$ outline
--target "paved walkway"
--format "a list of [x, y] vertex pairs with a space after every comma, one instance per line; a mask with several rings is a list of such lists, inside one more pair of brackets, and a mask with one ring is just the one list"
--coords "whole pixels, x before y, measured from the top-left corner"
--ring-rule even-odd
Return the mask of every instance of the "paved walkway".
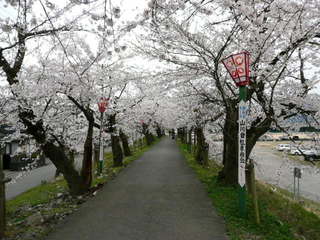
[[131, 240], [228, 240], [222, 218], [215, 213], [203, 185], [199, 181], [193, 172], [187, 165], [176, 144], [170, 138], [166, 138], [121, 172], [116, 179], [106, 185], [95, 197], [84, 204], [77, 212], [72, 215], [52, 233], [48, 236], [48, 240]]
[[[30, 171], [14, 171], [4, 170], [5, 176], [11, 178], [12, 181], [6, 184], [6, 200], [9, 200], [27, 191], [32, 188], [39, 186], [43, 181], [50, 181], [54, 180], [55, 176], [56, 168], [51, 161], [47, 160], [46, 159], [47, 165], [42, 167], [36, 168]], [[75, 165], [77, 169], [81, 169], [83, 154], [77, 154], [75, 160]], [[111, 147], [106, 147], [104, 151], [107, 152], [111, 152]]]
[[49, 181], [54, 180], [55, 172], [56, 168], [55, 167], [51, 162], [49, 165], [43, 166], [32, 170], [28, 172], [24, 171], [5, 171], [5, 173], [6, 177], [10, 177], [14, 180], [6, 184], [6, 199], [9, 200], [30, 189], [35, 187], [39, 185], [44, 181]]

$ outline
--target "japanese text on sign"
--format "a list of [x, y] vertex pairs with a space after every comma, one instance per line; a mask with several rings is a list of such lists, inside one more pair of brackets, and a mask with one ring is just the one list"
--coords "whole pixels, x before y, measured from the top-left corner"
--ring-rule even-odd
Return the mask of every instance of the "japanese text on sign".
[[245, 184], [245, 176], [246, 156], [246, 124], [247, 110], [247, 106], [245, 102], [241, 101], [239, 104], [239, 128], [238, 139], [239, 143], [238, 146], [239, 146], [238, 153], [238, 162], [239, 166], [238, 173], [238, 181], [240, 186], [243, 187]]

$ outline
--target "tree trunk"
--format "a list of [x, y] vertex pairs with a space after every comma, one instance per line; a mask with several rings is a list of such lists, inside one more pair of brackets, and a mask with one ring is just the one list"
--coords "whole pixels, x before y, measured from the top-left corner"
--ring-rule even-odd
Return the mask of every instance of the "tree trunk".
[[100, 145], [94, 144], [94, 169], [95, 175], [97, 171], [98, 173], [99, 165], [99, 155], [100, 151], [99, 146]]
[[197, 142], [196, 151], [196, 155], [195, 157], [197, 162], [202, 165], [206, 166], [208, 165], [207, 148], [207, 143], [205, 142], [205, 138], [203, 132], [203, 128], [201, 127], [196, 127], [195, 131], [196, 131]]
[[151, 145], [153, 143], [154, 139], [153, 135], [150, 132], [148, 128], [148, 125], [145, 123], [143, 123], [142, 128], [142, 132], [144, 135], [146, 139], [147, 145]]
[[[218, 177], [218, 181], [225, 184], [230, 185], [238, 185], [238, 122], [238, 114], [237, 101], [234, 100], [230, 102], [229, 106], [226, 110], [226, 117], [224, 125], [223, 134], [223, 168], [220, 172]], [[259, 137], [269, 130], [272, 120], [269, 118], [267, 118], [262, 121], [262, 119], [257, 119], [256, 122], [253, 122], [249, 130], [247, 130], [246, 139], [246, 158], [247, 160]]]
[[188, 132], [188, 151], [191, 152], [192, 144], [192, 130], [191, 128]]
[[131, 156], [132, 154], [129, 146], [128, 139], [127, 135], [123, 133], [123, 132], [120, 128], [119, 136], [120, 136], [123, 148], [124, 155], [127, 156]]
[[[69, 158], [70, 160], [73, 164], [74, 167], [75, 156], [75, 152], [73, 151], [69, 151]], [[56, 179], [61, 173], [59, 170], [59, 169], [56, 168], [55, 177]]]
[[152, 144], [154, 140], [154, 136], [148, 131], [146, 135], [146, 137], [147, 145], [151, 145]]
[[80, 195], [86, 192], [90, 186], [86, 185], [83, 178], [79, 173], [74, 167], [73, 160], [69, 156], [69, 150], [65, 147], [63, 143], [59, 142], [57, 146], [53, 140], [51, 141], [47, 140], [46, 133], [44, 129], [43, 124], [41, 120], [34, 122], [35, 116], [31, 110], [20, 110], [19, 117], [26, 128], [26, 132], [34, 137], [36, 141], [41, 147], [41, 149], [45, 155], [51, 160], [56, 167], [64, 176], [67, 182], [69, 189], [71, 195]]
[[171, 133], [172, 139], [175, 139], [175, 129], [171, 129]]
[[113, 114], [109, 116], [110, 129], [111, 137], [112, 150], [113, 158], [113, 165], [114, 167], [118, 167], [123, 166], [123, 156], [122, 149], [120, 143], [120, 138], [116, 131], [116, 126], [115, 128], [116, 120], [116, 114]]
[[69, 189], [71, 195], [80, 195], [84, 193], [88, 190], [90, 186], [86, 185], [84, 181], [84, 179], [74, 167], [74, 165], [72, 159], [68, 158], [66, 152], [64, 148], [60, 146], [56, 146], [56, 145], [50, 142], [48, 142], [41, 146], [44, 153], [53, 163], [57, 168], [63, 175], [67, 182]]
[[232, 102], [233, 104], [231, 108], [234, 108], [233, 112], [227, 109], [226, 117], [223, 130], [223, 168], [219, 174], [218, 180], [225, 184], [234, 185], [238, 183], [238, 126], [237, 122], [238, 116], [238, 112], [236, 106], [237, 102]]
[[83, 178], [84, 183], [87, 188], [89, 189], [91, 185], [92, 181], [92, 167], [93, 147], [93, 135], [94, 119], [92, 115], [92, 121], [89, 122], [89, 124], [86, 139], [84, 146], [84, 153], [82, 165], [81, 175]]
[[118, 167], [123, 166], [123, 156], [122, 149], [120, 143], [120, 139], [118, 135], [116, 135], [112, 134], [111, 139], [112, 146], [113, 160], [113, 165], [114, 167]]
[[178, 131], [177, 135], [178, 133], [178, 138], [180, 139], [181, 143], [185, 144], [183, 143], [185, 143], [184, 132], [184, 128], [178, 128], [177, 133]]
[[156, 130], [158, 139], [159, 138], [163, 137], [162, 136], [162, 131], [159, 125], [157, 125], [157, 129]]
[[186, 144], [188, 144], [188, 131], [187, 127], [185, 127], [183, 128], [184, 142]]
[[176, 136], [177, 134], [177, 139], [181, 139], [180, 140], [182, 143], [181, 135], [180, 128], [177, 129], [177, 133]]

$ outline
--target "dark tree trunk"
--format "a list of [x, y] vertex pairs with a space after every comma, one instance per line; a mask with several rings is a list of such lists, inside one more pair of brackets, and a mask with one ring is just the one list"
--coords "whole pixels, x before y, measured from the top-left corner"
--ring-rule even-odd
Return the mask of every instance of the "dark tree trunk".
[[24, 125], [26, 126], [26, 130], [28, 134], [32, 135], [39, 145], [40, 145], [43, 152], [53, 163], [56, 167], [64, 176], [68, 184], [69, 190], [72, 195], [80, 195], [84, 193], [88, 190], [90, 186], [86, 184], [83, 177], [79, 173], [74, 167], [73, 159], [70, 157], [69, 150], [60, 141], [58, 145], [56, 145], [53, 140], [49, 142], [46, 138], [46, 134], [41, 120], [34, 123], [32, 120], [36, 118], [31, 110], [20, 110], [19, 117]]
[[[218, 177], [218, 181], [228, 185], [238, 185], [238, 122], [238, 114], [237, 101], [230, 101], [229, 106], [226, 111], [226, 117], [224, 125], [223, 134], [223, 168], [220, 172]], [[263, 120], [259, 118], [254, 122], [253, 122], [249, 130], [247, 130], [246, 143], [246, 155], [247, 159], [256, 143], [259, 137], [269, 130], [272, 122], [271, 118], [266, 118]]]
[[89, 188], [90, 188], [92, 181], [92, 171], [93, 143], [93, 135], [94, 119], [92, 114], [92, 118], [89, 124], [87, 132], [86, 140], [84, 146], [84, 153], [82, 165], [81, 175], [83, 178], [84, 184]]
[[[75, 152], [74, 151], [70, 151], [69, 154], [69, 156], [70, 162], [71, 160], [74, 165], [75, 156]], [[61, 173], [58, 169], [56, 169], [55, 175], [56, 179]]]
[[191, 128], [188, 132], [188, 151], [191, 152], [192, 144], [192, 130]]
[[120, 139], [118, 135], [112, 135], [111, 138], [112, 147], [113, 159], [113, 165], [114, 167], [118, 167], [123, 166], [123, 155], [120, 143]]
[[202, 165], [207, 166], [208, 164], [208, 160], [207, 151], [208, 151], [207, 147], [207, 143], [205, 142], [205, 138], [203, 132], [203, 128], [201, 127], [196, 127], [195, 129], [197, 141], [196, 151], [196, 155], [195, 157], [197, 162]]
[[182, 144], [187, 143], [185, 141], [184, 132], [184, 128], [178, 128], [177, 133], [178, 131], [178, 138], [180, 139], [181, 143], [184, 143]]
[[151, 145], [154, 141], [154, 136], [148, 131], [146, 135], [146, 137], [147, 145]]
[[176, 135], [175, 137], [175, 129], [172, 129], [171, 131], [172, 135], [172, 139], [175, 139]]
[[94, 157], [95, 171], [97, 171], [99, 166], [99, 154], [100, 148], [99, 150], [99, 145], [95, 144], [94, 147]]
[[115, 126], [116, 122], [116, 114], [113, 114], [109, 116], [110, 131], [109, 131], [111, 134], [112, 154], [113, 154], [113, 166], [116, 167], [123, 166], [123, 156], [122, 149], [120, 143], [120, 138], [117, 134]]
[[157, 133], [157, 137], [160, 138], [164, 135], [162, 135], [162, 130], [158, 124], [156, 131]]
[[83, 194], [88, 190], [90, 186], [88, 186], [84, 180], [85, 180], [74, 167], [73, 160], [67, 157], [65, 149], [63, 147], [59, 147], [52, 143], [48, 142], [46, 144], [42, 145], [42, 149], [44, 153], [53, 163], [57, 168], [63, 175], [66, 180], [67, 183], [69, 188], [70, 194], [75, 196]]
[[142, 126], [142, 132], [144, 135], [146, 139], [147, 145], [151, 145], [153, 143], [154, 139], [154, 137], [150, 132], [148, 128], [148, 125], [145, 123], [143, 123]]
[[127, 135], [123, 133], [124, 132], [120, 129], [119, 135], [121, 139], [123, 148], [124, 155], [127, 156], [131, 156], [132, 154], [129, 146], [128, 139]]
[[187, 144], [188, 144], [188, 131], [187, 127], [184, 127], [183, 129], [183, 133], [184, 143]]
[[177, 134], [177, 139], [180, 139], [181, 143], [182, 141], [181, 136], [181, 132], [180, 128], [177, 129], [177, 133], [176, 136]]
[[[232, 105], [226, 113], [226, 117], [223, 130], [223, 168], [219, 174], [219, 181], [223, 182], [224, 184], [233, 185], [238, 183], [238, 139], [237, 134], [238, 136], [238, 123], [237, 125], [238, 113], [236, 106], [237, 102], [232, 102]], [[230, 111], [233, 107], [234, 111]]]

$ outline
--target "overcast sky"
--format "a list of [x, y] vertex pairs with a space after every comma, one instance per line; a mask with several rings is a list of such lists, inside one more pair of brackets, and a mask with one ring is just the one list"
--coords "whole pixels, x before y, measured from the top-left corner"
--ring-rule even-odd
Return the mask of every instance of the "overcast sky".
[[[150, 0], [107, 0], [107, 4], [111, 3], [112, 6], [116, 6], [120, 7], [121, 11], [121, 16], [120, 21], [122, 22], [136, 20], [138, 16], [142, 14], [147, 5]], [[5, 7], [6, 3], [6, 0], [0, 0], [0, 21], [9, 18], [16, 18], [16, 13], [9, 7]], [[146, 69], [154, 69], [158, 68], [156, 62], [152, 63], [148, 60], [144, 60], [141, 58], [137, 58], [129, 62], [132, 64], [136, 63], [137, 66], [142, 66]], [[51, 0], [52, 3], [59, 5], [63, 5], [67, 2], [64, 0]], [[104, 1], [99, 1], [100, 5], [97, 5], [97, 9], [103, 10], [103, 5]], [[93, 46], [95, 45], [93, 42], [91, 37], [88, 37], [87, 41]], [[39, 8], [39, 14], [44, 14], [42, 8]], [[320, 92], [319, 86], [313, 91]], [[80, 12], [75, 11], [71, 14], [79, 14]], [[45, 2], [45, 0], [42, 1]]]

